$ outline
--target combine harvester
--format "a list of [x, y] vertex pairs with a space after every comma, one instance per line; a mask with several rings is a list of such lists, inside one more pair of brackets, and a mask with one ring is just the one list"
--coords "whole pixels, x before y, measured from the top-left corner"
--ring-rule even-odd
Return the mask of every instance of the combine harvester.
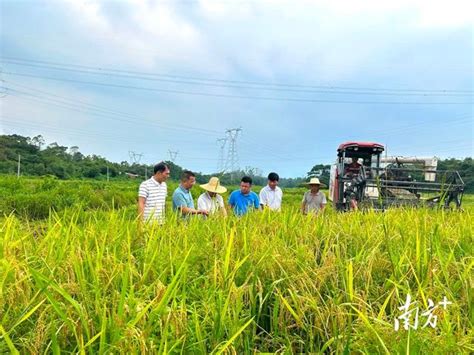
[[421, 206], [450, 208], [454, 205], [458, 210], [461, 206], [464, 187], [464, 183], [457, 171], [445, 171], [437, 170], [437, 158], [405, 157], [383, 157], [384, 146], [378, 143], [364, 142], [347, 142], [340, 145], [337, 150], [337, 161], [331, 168], [329, 190], [329, 198], [337, 210], [344, 211], [371, 208], [381, 210], [394, 206]]

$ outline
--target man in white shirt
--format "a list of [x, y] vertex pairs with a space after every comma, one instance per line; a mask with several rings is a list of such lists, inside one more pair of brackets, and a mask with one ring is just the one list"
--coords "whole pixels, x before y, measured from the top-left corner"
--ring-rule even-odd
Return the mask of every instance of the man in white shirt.
[[161, 162], [154, 166], [154, 175], [149, 179], [141, 183], [139, 188], [138, 209], [140, 220], [149, 221], [156, 221], [161, 224], [163, 224], [165, 219], [165, 202], [167, 194], [167, 186], [166, 181], [169, 176], [170, 172], [169, 168], [165, 163]]
[[207, 211], [209, 215], [211, 215], [219, 213], [226, 217], [227, 214], [224, 205], [223, 197], [219, 194], [225, 193], [227, 190], [225, 187], [221, 186], [218, 177], [212, 177], [207, 184], [200, 185], [206, 192], [200, 195], [198, 199], [198, 209], [200, 210]]
[[263, 208], [267, 207], [271, 210], [276, 211], [281, 211], [282, 196], [283, 196], [282, 190], [278, 187], [279, 177], [277, 173], [271, 172], [268, 176], [268, 184], [260, 191], [259, 195], [260, 203]]

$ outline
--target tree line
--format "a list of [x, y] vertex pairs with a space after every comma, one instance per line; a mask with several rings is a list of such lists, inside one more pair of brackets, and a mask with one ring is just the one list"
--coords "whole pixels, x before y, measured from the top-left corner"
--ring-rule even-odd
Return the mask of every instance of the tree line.
[[[0, 135], [0, 174], [17, 174], [17, 168], [18, 156], [21, 155], [21, 174], [31, 176], [53, 176], [60, 179], [96, 179], [100, 180], [111, 179], [128, 179], [135, 176], [139, 178], [149, 177], [152, 173], [153, 166], [144, 164], [131, 163], [124, 161], [119, 163], [110, 161], [98, 155], [83, 155], [77, 146], [66, 147], [55, 142], [47, 144], [42, 136], [26, 137], [14, 134], [15, 135]], [[466, 192], [474, 192], [474, 165], [472, 157], [462, 159], [452, 158], [438, 161], [438, 170], [458, 170], [466, 185]], [[305, 177], [283, 178], [279, 181], [282, 187], [293, 187], [300, 186], [307, 178], [317, 176], [328, 187], [329, 180], [330, 165], [316, 164], [310, 170]], [[252, 176], [255, 185], [266, 185], [266, 179], [257, 168], [247, 167], [246, 168], [232, 173], [214, 173], [221, 178], [222, 184], [227, 185], [238, 183], [239, 178], [244, 175]], [[171, 179], [178, 180], [184, 168], [170, 161], [166, 161], [171, 171]], [[198, 183], [205, 183], [211, 175], [196, 172]]]
[[[19, 155], [21, 164], [21, 175], [34, 176], [53, 176], [60, 179], [91, 179], [104, 180], [108, 177], [115, 180], [120, 179], [143, 178], [151, 176], [153, 172], [153, 166], [144, 164], [132, 163], [125, 161], [119, 163], [110, 161], [98, 155], [83, 155], [77, 146], [62, 146], [55, 142], [47, 144], [42, 136], [26, 137], [14, 134], [15, 135], [0, 135], [0, 174], [16, 174]], [[256, 185], [265, 185], [267, 181], [265, 176], [261, 176], [256, 168], [247, 167], [241, 170], [230, 173], [216, 173], [212, 175], [219, 176], [222, 184], [237, 183], [242, 175], [251, 175]], [[171, 171], [170, 178], [177, 181], [185, 168], [170, 161], [166, 161]], [[281, 186], [288, 187], [300, 186], [306, 177], [290, 178], [281, 179]], [[211, 175], [196, 172], [197, 182], [202, 183], [207, 182]]]

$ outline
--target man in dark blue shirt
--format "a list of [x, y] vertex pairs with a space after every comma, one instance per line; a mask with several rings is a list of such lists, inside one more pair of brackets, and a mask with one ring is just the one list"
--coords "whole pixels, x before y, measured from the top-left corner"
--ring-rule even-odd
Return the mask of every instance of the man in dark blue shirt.
[[233, 191], [230, 196], [228, 201], [230, 206], [233, 210], [236, 216], [243, 216], [251, 210], [260, 210], [260, 205], [259, 198], [257, 194], [251, 191], [252, 183], [251, 177], [245, 176], [241, 179], [240, 190]]

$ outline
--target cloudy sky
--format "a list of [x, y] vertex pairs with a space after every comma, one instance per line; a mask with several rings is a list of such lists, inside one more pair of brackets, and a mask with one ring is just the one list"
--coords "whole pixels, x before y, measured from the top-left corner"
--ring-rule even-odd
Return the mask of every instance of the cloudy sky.
[[474, 47], [473, 43], [474, 1], [353, 1], [265, 0], [59, 1], [1, 0], [1, 45], [0, 134], [43, 135], [48, 143], [55, 142], [67, 146], [78, 145], [82, 153], [102, 155], [113, 161], [129, 160], [129, 150], [143, 154], [142, 162], [152, 163], [169, 158], [168, 150], [179, 151], [176, 162], [185, 167], [206, 173], [216, 171], [219, 161], [219, 139], [226, 137], [226, 129], [243, 128], [236, 144], [240, 166], [258, 167], [264, 173], [274, 170], [286, 177], [303, 176], [315, 163], [332, 163], [338, 144], [350, 140], [375, 141], [387, 145], [389, 155], [464, 157], [473, 156]]

